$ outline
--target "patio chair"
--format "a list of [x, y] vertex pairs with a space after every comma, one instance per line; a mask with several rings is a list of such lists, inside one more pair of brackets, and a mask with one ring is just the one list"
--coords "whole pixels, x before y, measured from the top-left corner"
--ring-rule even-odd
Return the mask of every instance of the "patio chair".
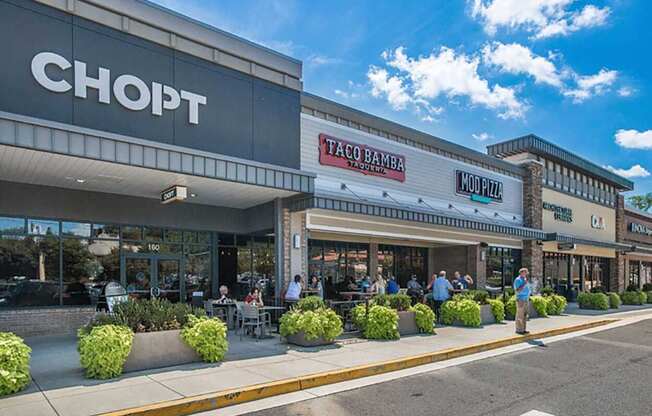
[[204, 309], [208, 317], [217, 317], [223, 321], [226, 322], [227, 317], [226, 316], [226, 311], [222, 308], [214, 308], [212, 299], [207, 301], [204, 301]]
[[234, 311], [235, 315], [235, 318], [236, 330], [242, 327], [242, 321], [243, 315], [242, 311], [243, 307], [246, 304], [242, 301], [235, 301], [236, 310]]
[[268, 325], [271, 326], [271, 315], [267, 312], [262, 312], [258, 307], [245, 304], [242, 307], [242, 325], [240, 329], [240, 339], [242, 339], [243, 332], [245, 332], [247, 328], [251, 328], [254, 334], [258, 328], [259, 332], [259, 339], [266, 333], [266, 329]]

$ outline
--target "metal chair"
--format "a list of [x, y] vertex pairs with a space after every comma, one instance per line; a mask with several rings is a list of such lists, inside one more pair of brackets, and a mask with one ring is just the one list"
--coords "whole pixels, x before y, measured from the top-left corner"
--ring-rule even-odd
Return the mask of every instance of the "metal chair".
[[214, 317], [216, 316], [223, 321], [226, 322], [227, 318], [226, 315], [226, 311], [222, 308], [214, 308], [212, 300], [204, 301], [204, 309], [208, 317]]
[[263, 337], [266, 332], [266, 327], [271, 325], [271, 315], [267, 312], [261, 312], [257, 307], [245, 304], [242, 307], [242, 325], [240, 329], [240, 339], [242, 339], [243, 332], [248, 328], [252, 328], [254, 335], [257, 328], [259, 331], [259, 338]]

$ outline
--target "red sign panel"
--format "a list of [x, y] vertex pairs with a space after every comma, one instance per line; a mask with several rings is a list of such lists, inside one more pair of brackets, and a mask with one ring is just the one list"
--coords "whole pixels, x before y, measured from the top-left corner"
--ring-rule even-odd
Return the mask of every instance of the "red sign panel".
[[322, 133], [319, 136], [319, 158], [320, 164], [342, 168], [357, 171], [367, 175], [379, 176], [403, 182], [405, 181], [405, 157], [403, 156], [383, 151], [364, 145], [357, 144], [345, 141]]

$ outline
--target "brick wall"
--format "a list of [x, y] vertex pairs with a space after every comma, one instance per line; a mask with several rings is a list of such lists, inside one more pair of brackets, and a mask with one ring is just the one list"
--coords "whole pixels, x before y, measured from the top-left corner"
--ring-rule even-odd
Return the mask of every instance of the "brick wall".
[[[523, 212], [524, 226], [536, 229], [542, 229], [543, 223], [543, 165], [537, 161], [529, 161], [523, 164], [525, 172], [523, 180]], [[538, 244], [536, 240], [523, 240], [522, 259], [522, 266], [528, 268], [532, 277], [541, 281], [543, 277], [543, 247]]]
[[0, 310], [0, 331], [5, 332], [13, 332], [22, 337], [45, 335], [75, 334], [77, 329], [87, 324], [95, 314], [95, 307], [66, 307], [64, 308], [32, 308], [9, 310]]
[[[626, 254], [616, 251], [616, 258], [610, 260], [609, 291], [621, 292], [624, 291], [627, 285], [626, 270]], [[618, 195], [616, 202], [616, 222], [615, 229], [617, 242], [621, 242], [625, 241], [626, 231], [625, 210], [624, 195]]]

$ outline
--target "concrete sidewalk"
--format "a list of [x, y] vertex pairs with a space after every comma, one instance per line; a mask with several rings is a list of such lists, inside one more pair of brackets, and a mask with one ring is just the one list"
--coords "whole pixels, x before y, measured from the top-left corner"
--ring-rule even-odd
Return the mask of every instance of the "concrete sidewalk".
[[[225, 362], [217, 364], [201, 363], [126, 374], [117, 379], [106, 381], [85, 379], [79, 366], [75, 338], [47, 337], [27, 340], [33, 350], [31, 369], [33, 382], [26, 391], [0, 400], [0, 415], [31, 415], [66, 416], [89, 415], [189, 397], [218, 391], [341, 369], [501, 339], [513, 335], [513, 322], [475, 329], [454, 327], [437, 328], [437, 335], [405, 337], [398, 341], [370, 341], [354, 338], [341, 341], [334, 346], [317, 348], [290, 347], [276, 338], [257, 342], [250, 339], [240, 341], [235, 335], [230, 338], [230, 351]], [[541, 331], [601, 320], [604, 316], [569, 315], [531, 320], [528, 328], [533, 331]], [[626, 314], [608, 315], [612, 317], [625, 317], [632, 314], [652, 314], [652, 309]]]

